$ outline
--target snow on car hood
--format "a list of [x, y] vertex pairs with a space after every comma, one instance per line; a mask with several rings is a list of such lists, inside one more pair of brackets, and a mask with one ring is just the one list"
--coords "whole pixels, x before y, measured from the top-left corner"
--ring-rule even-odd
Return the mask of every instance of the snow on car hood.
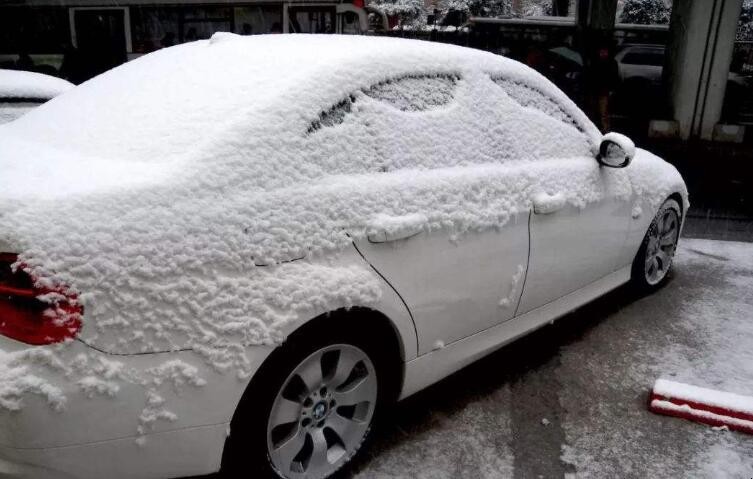
[[[253, 373], [244, 350], [251, 345], [280, 343], [288, 326], [313, 313], [378, 303], [382, 283], [366, 265], [341, 261], [341, 252], [384, 220], [390, 228], [399, 217], [421, 218], [425, 231], [450, 230], [457, 241], [467, 232], [501, 227], [518, 213], [529, 211], [535, 192], [559, 193], [565, 202], [581, 207], [610, 195], [629, 199], [639, 187], [656, 208], [682, 180], [672, 167], [641, 150], [628, 170], [598, 169], [592, 152], [600, 136], [583, 114], [542, 76], [520, 64], [491, 54], [451, 46], [394, 39], [359, 37], [326, 38], [297, 35], [198, 42], [158, 51], [104, 74], [0, 130], [0, 174], [14, 186], [0, 193], [0, 244], [10, 245], [33, 275], [72, 286], [85, 306], [82, 339], [102, 350], [124, 353], [191, 349], [218, 371], [234, 371], [242, 379]], [[456, 100], [441, 108], [458, 109], [457, 122], [449, 125], [440, 114], [397, 111], [370, 98], [361, 90], [380, 81], [415, 71], [457, 73]], [[573, 122], [573, 126], [515, 103], [489, 77], [490, 73], [527, 81], [553, 93]], [[308, 126], [347, 94], [354, 100], [351, 113], [373, 125], [389, 110], [392, 123], [380, 125], [394, 134], [380, 140], [347, 121], [310, 133]], [[487, 125], [478, 118], [492, 118], [496, 134], [462, 135], [457, 133]], [[386, 147], [394, 153], [394, 164], [374, 164], [374, 155]], [[407, 159], [400, 153], [418, 144], [423, 154]], [[551, 142], [538, 141], [541, 131], [550, 132]], [[515, 132], [515, 141], [509, 142], [505, 127]], [[36, 382], [28, 392], [44, 391]]]

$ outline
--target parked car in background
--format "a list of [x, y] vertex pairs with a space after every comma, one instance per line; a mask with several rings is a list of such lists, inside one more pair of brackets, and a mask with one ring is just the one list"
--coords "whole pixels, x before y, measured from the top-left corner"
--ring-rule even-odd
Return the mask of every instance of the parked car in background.
[[0, 124], [14, 120], [32, 109], [74, 87], [72, 83], [62, 79], [40, 73], [15, 70], [0, 69]]
[[498, 348], [627, 282], [651, 292], [666, 282], [688, 204], [686, 186], [675, 168], [616, 133], [602, 135], [570, 99], [542, 75], [515, 61], [464, 47], [394, 38], [303, 35], [242, 37], [217, 33], [211, 39], [163, 49], [101, 75], [0, 129], [0, 379], [0, 470], [7, 477], [159, 478], [208, 474], [221, 469], [232, 477], [324, 478], [332, 476], [365, 448], [375, 423], [386, 420], [389, 403], [411, 395]]
[[624, 84], [628, 84], [634, 82], [643, 86], [658, 87], [661, 83], [663, 66], [665, 62], [665, 47], [662, 45], [645, 44], [647, 45], [632, 45], [626, 46], [615, 55], [615, 60], [618, 66], [618, 73], [619, 81]]

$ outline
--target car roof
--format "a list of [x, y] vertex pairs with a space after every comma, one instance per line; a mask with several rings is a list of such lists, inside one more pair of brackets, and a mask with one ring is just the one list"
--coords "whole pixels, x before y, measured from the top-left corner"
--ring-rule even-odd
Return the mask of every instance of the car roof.
[[[122, 65], [80, 85], [70, 92], [45, 104], [6, 127], [13, 135], [88, 156], [104, 156], [148, 162], [166, 160], [209, 149], [212, 144], [244, 141], [241, 135], [260, 127], [285, 131], [296, 128], [301, 131], [323, 111], [342, 100], [347, 93], [392, 78], [410, 74], [486, 72], [492, 74], [503, 74], [534, 85], [566, 103], [570, 100], [541, 75], [520, 63], [487, 52], [445, 44], [384, 37], [330, 35], [274, 35], [242, 36], [222, 32], [211, 38], [160, 50]], [[239, 132], [232, 139], [226, 135], [231, 130]]]

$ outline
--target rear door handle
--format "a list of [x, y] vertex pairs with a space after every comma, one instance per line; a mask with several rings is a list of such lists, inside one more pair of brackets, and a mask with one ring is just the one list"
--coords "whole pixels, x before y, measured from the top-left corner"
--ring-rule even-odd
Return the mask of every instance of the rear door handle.
[[540, 192], [533, 195], [532, 200], [535, 215], [536, 214], [550, 214], [561, 210], [566, 204], [566, 196], [562, 193], [558, 193], [551, 195], [545, 192]]
[[382, 243], [406, 239], [416, 236], [423, 232], [428, 222], [426, 215], [415, 213], [404, 215], [396, 216], [380, 214], [371, 219], [368, 225], [367, 236], [368, 240], [373, 243]]

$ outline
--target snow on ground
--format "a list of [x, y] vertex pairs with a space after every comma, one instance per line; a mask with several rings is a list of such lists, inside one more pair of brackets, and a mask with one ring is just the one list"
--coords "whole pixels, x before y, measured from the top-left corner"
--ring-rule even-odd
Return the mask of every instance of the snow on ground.
[[[613, 350], [608, 361], [596, 363], [587, 359], [593, 353], [579, 343], [566, 347], [563, 356], [564, 373], [577, 374], [578, 380], [562, 399], [562, 405], [574, 416], [564, 424], [568, 442], [563, 447], [563, 460], [576, 466], [576, 477], [599, 477], [650, 474], [656, 477], [748, 477], [753, 473], [753, 445], [749, 437], [734, 433], [715, 431], [708, 427], [673, 418], [658, 417], [646, 411], [647, 394], [656, 378], [662, 377], [690, 384], [744, 394], [753, 395], [753, 253], [752, 244], [683, 239], [676, 259], [674, 279], [666, 288], [655, 295], [641, 299], [609, 318], [609, 324], [592, 332], [594, 340]], [[584, 401], [583, 389], [590, 391]]]
[[[657, 293], [638, 299], [621, 290], [510, 346], [451, 377], [398, 407], [396, 418], [377, 439], [371, 458], [358, 468], [359, 479], [394, 477], [527, 477], [620, 478], [665, 477], [738, 479], [753, 477], [753, 442], [750, 436], [651, 413], [647, 410], [648, 395], [655, 380], [660, 377], [743, 394], [753, 394], [753, 243], [743, 243], [682, 239], [670, 283]], [[477, 451], [468, 461], [466, 449]]]
[[506, 443], [512, 432], [510, 423], [509, 410], [504, 408], [509, 402], [510, 389], [504, 388], [494, 393], [476, 397], [461, 410], [454, 414], [446, 414], [441, 411], [426, 411], [420, 416], [424, 422], [420, 427], [401, 432], [398, 444], [388, 445], [384, 449], [378, 444], [379, 452], [372, 454], [367, 469], [355, 475], [362, 479], [381, 479], [407, 477], [418, 479], [453, 479], [463, 477], [488, 479], [513, 476], [513, 451]]

